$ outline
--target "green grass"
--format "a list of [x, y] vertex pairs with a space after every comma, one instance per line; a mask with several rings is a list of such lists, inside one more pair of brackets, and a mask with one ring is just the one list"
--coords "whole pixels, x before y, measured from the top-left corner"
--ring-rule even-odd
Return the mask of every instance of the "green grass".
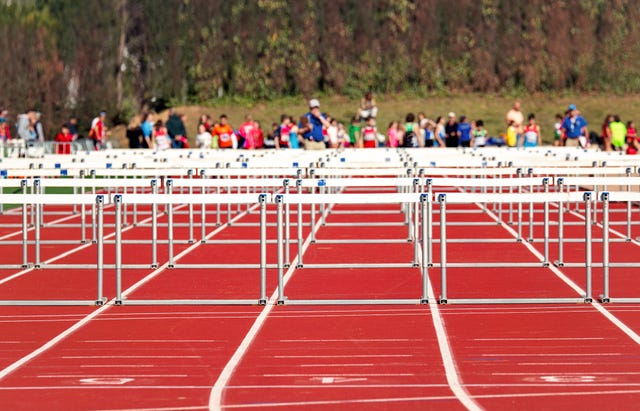
[[[530, 113], [534, 113], [541, 128], [544, 142], [550, 144], [553, 140], [553, 126], [555, 114], [564, 112], [569, 104], [574, 103], [589, 123], [589, 129], [600, 132], [602, 121], [607, 113], [618, 113], [624, 121], [631, 120], [640, 113], [640, 96], [568, 94], [557, 95], [551, 94], [526, 95], [518, 96], [468, 94], [421, 96], [399, 94], [395, 95], [376, 95], [379, 111], [377, 124], [380, 131], [385, 133], [390, 120], [403, 120], [408, 112], [424, 112], [429, 118], [434, 119], [440, 115], [444, 116], [452, 110], [458, 116], [465, 114], [470, 120], [483, 119], [486, 127], [491, 135], [498, 135], [507, 128], [503, 119], [515, 100], [520, 101], [525, 118]], [[223, 113], [228, 114], [231, 124], [236, 127], [243, 123], [245, 114], [251, 114], [255, 119], [260, 121], [263, 129], [268, 132], [272, 122], [279, 122], [281, 113], [298, 117], [307, 112], [307, 100], [301, 97], [295, 98], [288, 97], [271, 101], [260, 101], [252, 104], [245, 101], [237, 102], [227, 99], [209, 106], [187, 106], [177, 107], [177, 111], [187, 113], [187, 130], [192, 142], [195, 137], [199, 115], [206, 113], [216, 118]], [[359, 104], [359, 100], [341, 96], [320, 96], [321, 109], [346, 124], [355, 113]]]

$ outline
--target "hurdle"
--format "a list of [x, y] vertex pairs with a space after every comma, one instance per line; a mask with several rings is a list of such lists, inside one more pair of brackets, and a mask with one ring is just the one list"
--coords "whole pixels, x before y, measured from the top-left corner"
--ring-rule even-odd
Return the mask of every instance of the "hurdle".
[[[96, 300], [55, 299], [35, 300], [1, 300], [0, 305], [103, 305], [106, 301], [103, 291], [104, 251], [103, 231], [104, 225], [103, 218], [104, 196], [86, 194], [82, 195], [56, 194], [45, 195], [37, 194], [6, 194], [0, 197], [0, 201], [10, 204], [22, 204], [23, 214], [22, 264], [18, 266], [10, 265], [2, 265], [0, 268], [45, 269], [96, 269], [97, 277]], [[96, 222], [98, 237], [96, 244], [97, 250], [97, 257], [96, 264], [44, 264], [41, 260], [41, 231], [40, 224], [35, 224], [33, 245], [34, 251], [34, 259], [32, 263], [27, 262], [27, 248], [29, 244], [26, 227], [26, 206], [30, 205], [35, 209], [36, 221], [40, 221], [40, 213], [44, 204], [55, 204], [60, 205], [81, 204], [85, 205], [96, 204], [97, 214]]]
[[[195, 304], [234, 305], [245, 305], [266, 304], [266, 270], [276, 266], [267, 264], [266, 206], [270, 201], [269, 195], [264, 193], [256, 194], [172, 194], [170, 190], [167, 194], [117, 194], [113, 196], [116, 217], [115, 238], [115, 250], [116, 256], [114, 268], [116, 272], [116, 290], [115, 305], [191, 305]], [[124, 298], [122, 291], [122, 270], [128, 268], [142, 268], [138, 265], [127, 265], [122, 262], [122, 228], [121, 224], [123, 204], [149, 204], [154, 205], [163, 204], [167, 205], [168, 230], [167, 235], [168, 253], [166, 269], [234, 269], [257, 270], [259, 274], [260, 288], [259, 295], [254, 299], [152, 299], [154, 300]], [[173, 246], [174, 233], [173, 214], [173, 206], [187, 204], [218, 204], [216, 203], [233, 204], [251, 204], [260, 208], [260, 258], [259, 263], [219, 264], [214, 263], [206, 264], [182, 264], [175, 261]]]
[[[475, 303], [487, 304], [496, 303], [563, 303], [592, 302], [592, 254], [591, 247], [592, 229], [590, 209], [592, 201], [592, 192], [566, 192], [564, 193], [516, 193], [512, 194], [474, 193], [435, 193], [435, 200], [440, 206], [440, 262], [432, 265], [440, 268], [441, 273], [441, 295], [438, 302], [445, 304], [450, 303], [466, 304]], [[583, 202], [587, 211], [585, 218], [585, 263], [581, 266], [585, 267], [586, 293], [581, 299], [571, 298], [450, 298], [447, 293], [447, 268], [505, 268], [546, 267], [550, 266], [549, 257], [549, 203], [558, 202]], [[472, 262], [448, 263], [447, 258], [447, 208], [447, 204], [477, 204], [479, 203], [535, 203], [544, 205], [544, 253], [543, 260], [538, 262], [488, 262], [484, 263]], [[560, 207], [558, 212], [563, 213]]]
[[[278, 285], [278, 304], [296, 304], [300, 305], [321, 304], [426, 304], [428, 300], [428, 267], [427, 262], [428, 244], [427, 239], [429, 222], [426, 205], [430, 200], [430, 196], [424, 193], [391, 193], [376, 197], [370, 194], [278, 194], [273, 197], [277, 208], [278, 241], [277, 253]], [[284, 208], [286, 204], [294, 204], [299, 206], [303, 204], [313, 205], [318, 203], [331, 204], [420, 204], [423, 211], [414, 215], [414, 223], [412, 232], [414, 247], [413, 260], [409, 262], [369, 263], [333, 263], [311, 264], [297, 264], [296, 269], [309, 268], [325, 268], [338, 269], [361, 268], [421, 268], [421, 288], [419, 297], [407, 299], [334, 299], [330, 300], [316, 299], [309, 300], [299, 299], [290, 299], [285, 296], [284, 279], [284, 269], [288, 267], [285, 262], [283, 249], [286, 243], [283, 232], [285, 227], [284, 218]], [[422, 227], [422, 236], [420, 237], [418, 227]], [[428, 220], [420, 220], [421, 216]], [[300, 250], [299, 256], [303, 255]]]

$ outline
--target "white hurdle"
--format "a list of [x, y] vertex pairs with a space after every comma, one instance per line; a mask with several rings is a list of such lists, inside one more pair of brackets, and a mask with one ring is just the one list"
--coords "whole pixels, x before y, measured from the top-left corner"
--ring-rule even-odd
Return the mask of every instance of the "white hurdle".
[[[0, 305], [102, 305], [106, 300], [103, 294], [104, 250], [103, 229], [104, 225], [103, 218], [104, 195], [91, 195], [53, 194], [45, 195], [37, 194], [5, 194], [0, 197], [0, 201], [6, 204], [22, 204], [23, 214], [22, 248], [23, 256], [23, 262], [20, 266], [4, 265], [0, 268], [43, 269], [47, 268], [68, 269], [96, 269], [97, 277], [97, 296], [95, 300], [57, 299], [35, 300], [1, 300]], [[34, 263], [27, 262], [27, 248], [30, 243], [27, 236], [26, 219], [26, 205], [35, 205], [36, 221], [40, 221], [42, 206], [46, 204], [53, 205], [64, 205], [79, 204], [84, 205], [95, 204], [97, 209], [96, 218], [96, 225], [98, 234], [96, 243], [97, 251], [97, 259], [96, 264], [44, 264], [41, 260], [41, 238], [40, 223], [35, 224], [34, 231]]]
[[[440, 263], [432, 265], [441, 269], [441, 295], [439, 299], [439, 303], [561, 303], [592, 302], [592, 256], [591, 245], [592, 229], [590, 209], [592, 201], [592, 192], [565, 192], [563, 193], [514, 193], [510, 194], [478, 193], [435, 193], [435, 200], [440, 206]], [[498, 298], [451, 299], [447, 293], [447, 268], [514, 267], [546, 267], [550, 266], [549, 257], [549, 203], [566, 203], [568, 202], [584, 202], [586, 211], [585, 222], [585, 260], [586, 294], [582, 299], [568, 298]], [[480, 263], [476, 262], [447, 263], [447, 243], [449, 239], [447, 235], [447, 204], [477, 204], [479, 203], [518, 203], [535, 203], [544, 205], [544, 253], [543, 260], [536, 263], [518, 262], [512, 262], [506, 263], [497, 261]], [[559, 213], [563, 213], [562, 207], [558, 207]]]

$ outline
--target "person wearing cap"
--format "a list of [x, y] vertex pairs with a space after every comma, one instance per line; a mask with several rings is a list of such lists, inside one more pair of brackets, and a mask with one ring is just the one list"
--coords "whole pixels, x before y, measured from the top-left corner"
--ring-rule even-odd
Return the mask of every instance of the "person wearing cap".
[[309, 119], [308, 124], [304, 125], [303, 126], [302, 121], [299, 125], [299, 132], [302, 136], [304, 140], [304, 147], [308, 150], [319, 150], [327, 148], [324, 142], [323, 127], [329, 127], [330, 123], [326, 120], [326, 115], [320, 111], [320, 102], [316, 99], [311, 99], [309, 102], [309, 112], [303, 116]]
[[574, 147], [586, 147], [588, 140], [587, 141], [588, 133], [587, 126], [588, 124], [586, 120], [579, 114], [575, 105], [573, 104], [568, 106], [569, 114], [564, 120], [562, 124], [562, 129], [566, 137], [565, 142], [565, 146]]

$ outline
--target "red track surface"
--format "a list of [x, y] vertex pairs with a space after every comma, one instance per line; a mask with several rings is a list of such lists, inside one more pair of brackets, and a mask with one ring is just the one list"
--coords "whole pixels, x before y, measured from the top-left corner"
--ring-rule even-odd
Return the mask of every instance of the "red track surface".
[[[638, 305], [484, 305], [220, 306], [107, 306], [101, 307], [0, 307], [0, 403], [3, 409], [101, 410], [148, 409], [208, 409], [213, 386], [221, 396], [211, 408], [286, 409], [525, 409], [582, 409], [587, 406], [605, 409], [633, 409], [640, 398], [640, 309]], [[123, 289], [136, 285], [126, 296], [131, 299], [190, 298], [256, 298], [258, 294], [258, 270], [232, 269], [166, 269], [167, 247], [162, 243], [158, 249], [159, 269], [125, 270]], [[585, 290], [585, 268], [449, 268], [448, 298], [580, 297], [566, 280]], [[325, 269], [301, 268], [288, 277], [285, 294], [291, 299], [420, 298], [420, 269]], [[480, 238], [504, 239], [499, 242], [451, 242], [447, 245], [449, 262], [489, 261], [538, 262], [542, 251], [541, 226], [535, 226], [536, 242], [516, 242], [512, 232], [476, 207], [447, 207], [462, 212], [447, 215], [449, 239]], [[22, 275], [0, 284], [0, 299], [95, 299], [95, 273], [91, 270], [42, 269], [25, 271]], [[337, 207], [317, 233], [318, 240], [407, 238], [401, 213], [362, 214], [356, 210], [380, 210], [384, 207]], [[306, 249], [303, 263], [411, 262], [413, 243], [348, 244], [319, 241]], [[175, 254], [179, 263], [258, 263], [258, 244], [187, 243], [187, 228], [176, 228]], [[78, 248], [55, 263], [94, 263], [96, 246], [77, 244], [42, 245], [42, 262]], [[221, 227], [211, 240], [257, 239], [258, 231], [256, 212], [239, 217], [242, 224]], [[619, 296], [638, 295], [637, 269], [614, 268], [610, 292]], [[124, 263], [151, 264], [151, 245], [125, 245]], [[43, 231], [43, 239], [79, 238], [79, 229], [55, 228], [56, 215]], [[617, 243], [611, 261], [634, 261], [639, 249], [636, 243]], [[584, 238], [584, 226], [579, 215], [566, 214], [565, 238]], [[564, 252], [565, 262], [583, 261], [585, 242], [566, 242]], [[20, 246], [2, 246], [1, 264], [20, 264]], [[129, 227], [125, 240], [148, 240], [150, 227]], [[105, 273], [105, 295], [114, 298], [115, 278], [111, 269]], [[602, 292], [602, 268], [594, 268], [593, 296]], [[440, 295], [439, 269], [429, 270], [434, 295]], [[332, 224], [367, 221], [390, 224], [371, 227], [356, 227]], [[276, 272], [268, 270], [268, 296], [276, 289]], [[113, 232], [113, 211], [107, 211], [105, 237]], [[114, 262], [113, 244], [105, 245], [105, 262]], [[601, 245], [593, 243], [594, 262], [601, 261]], [[275, 263], [275, 244], [268, 244], [269, 264]], [[557, 259], [557, 244], [550, 244], [550, 261]], [[19, 223], [19, 218], [4, 215], [1, 222]], [[0, 271], [0, 281], [20, 270]], [[439, 262], [439, 243], [434, 244], [434, 262]], [[0, 237], [19, 229], [1, 227]], [[601, 238], [600, 226], [594, 225], [594, 238]], [[185, 214], [176, 214], [175, 222], [186, 222]], [[275, 227], [268, 226], [269, 238], [275, 238]], [[309, 233], [308, 218], [305, 214], [305, 238]], [[291, 255], [297, 254], [297, 244], [292, 244]], [[212, 209], [206, 220], [215, 221]], [[67, 222], [78, 222], [79, 217], [70, 217]], [[522, 235], [529, 237], [526, 223]], [[487, 224], [470, 226], [469, 221]]]

